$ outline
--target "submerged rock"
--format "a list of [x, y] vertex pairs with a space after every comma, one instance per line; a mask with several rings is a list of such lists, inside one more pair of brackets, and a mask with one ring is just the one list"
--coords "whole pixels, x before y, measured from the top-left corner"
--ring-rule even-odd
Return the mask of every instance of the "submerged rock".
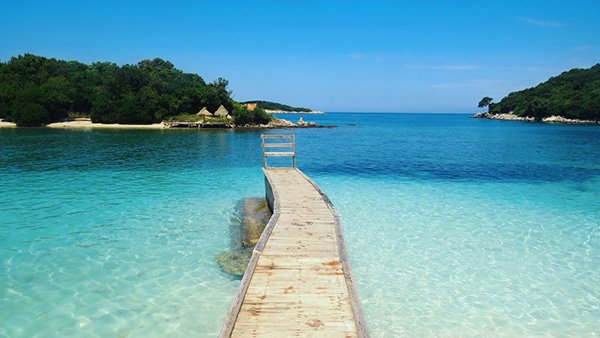
[[241, 276], [243, 275], [248, 264], [252, 254], [252, 250], [241, 250], [237, 251], [228, 251], [220, 253], [216, 257], [217, 262], [226, 273], [237, 276]]
[[262, 233], [272, 214], [265, 198], [251, 197], [243, 199], [242, 226], [242, 247], [252, 247], [257, 243]]
[[220, 253], [216, 257], [217, 262], [225, 272], [237, 276], [242, 276], [247, 266], [252, 254], [252, 250], [258, 241], [262, 233], [272, 214], [264, 197], [248, 197], [241, 200], [237, 203], [235, 211], [231, 220], [231, 224], [232, 244], [233, 250]]

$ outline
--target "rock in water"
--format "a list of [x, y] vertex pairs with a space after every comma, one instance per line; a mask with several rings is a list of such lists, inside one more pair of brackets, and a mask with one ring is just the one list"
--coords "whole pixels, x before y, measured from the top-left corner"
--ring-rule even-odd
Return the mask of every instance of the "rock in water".
[[272, 214], [265, 198], [253, 197], [248, 197], [239, 201], [236, 207], [236, 211], [231, 220], [232, 232], [232, 244], [233, 250], [220, 253], [216, 257], [216, 261], [226, 273], [237, 276], [243, 275], [251, 257], [253, 247], [258, 241], [262, 233]]
[[257, 243], [262, 233], [272, 214], [265, 198], [250, 197], [243, 200], [242, 229], [243, 227], [242, 236], [242, 247], [252, 247]]
[[243, 250], [239, 251], [229, 251], [220, 253], [216, 257], [217, 262], [225, 272], [232, 275], [241, 276], [243, 275], [248, 264], [252, 254], [252, 250]]

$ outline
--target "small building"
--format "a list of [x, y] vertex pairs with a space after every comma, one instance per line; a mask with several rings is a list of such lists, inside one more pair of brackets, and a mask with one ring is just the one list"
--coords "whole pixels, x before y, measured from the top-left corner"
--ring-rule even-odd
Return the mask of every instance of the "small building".
[[252, 111], [256, 109], [258, 104], [256, 103], [245, 103], [244, 106], [245, 106], [247, 110]]

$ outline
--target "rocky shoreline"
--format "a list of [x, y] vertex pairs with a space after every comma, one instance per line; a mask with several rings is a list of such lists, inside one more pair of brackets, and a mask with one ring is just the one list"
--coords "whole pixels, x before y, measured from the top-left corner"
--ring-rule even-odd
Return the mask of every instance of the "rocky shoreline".
[[284, 119], [276, 119], [266, 124], [253, 125], [247, 124], [241, 127], [237, 126], [234, 128], [253, 128], [270, 129], [293, 128], [333, 128], [336, 126], [327, 126], [319, 125], [314, 122], [305, 122], [301, 117], [297, 123]]
[[265, 109], [266, 112], [270, 114], [325, 114], [324, 112], [320, 111], [311, 111], [307, 112], [299, 111], [293, 111], [275, 110], [271, 110]]
[[[50, 123], [44, 127], [49, 128], [82, 129], [185, 129], [220, 128], [243, 129], [276, 129], [299, 128], [332, 128], [336, 126], [327, 126], [319, 125], [314, 122], [306, 122], [301, 119], [296, 123], [283, 119], [276, 119], [266, 124], [247, 124], [243, 126], [236, 126], [231, 123], [225, 123], [216, 125], [208, 124], [203, 124], [200, 122], [171, 122], [165, 121], [158, 123], [145, 125], [137, 124], [113, 124], [93, 123], [90, 119], [84, 118], [77, 118], [75, 119]], [[0, 127], [11, 128], [17, 127], [15, 123], [0, 120]]]
[[560, 116], [553, 116], [547, 117], [540, 119], [536, 119], [532, 117], [524, 117], [520, 116], [510, 113], [501, 114], [481, 113], [477, 113], [470, 117], [475, 118], [480, 118], [497, 120], [518, 121], [532, 122], [553, 123], [580, 124], [600, 124], [600, 121], [588, 120], [570, 119]]

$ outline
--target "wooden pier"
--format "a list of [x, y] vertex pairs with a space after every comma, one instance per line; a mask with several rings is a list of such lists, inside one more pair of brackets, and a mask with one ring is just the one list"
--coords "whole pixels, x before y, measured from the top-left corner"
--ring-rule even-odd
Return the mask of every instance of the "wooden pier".
[[[292, 136], [291, 141], [284, 144], [294, 151], [285, 151], [286, 155], [266, 154], [264, 171], [267, 199], [274, 213], [254, 250], [233, 304], [220, 333], [220, 337], [369, 337], [347, 256], [339, 216], [329, 199], [319, 187], [295, 166], [295, 141]], [[268, 168], [266, 160], [267, 156], [294, 156], [293, 166], [285, 168]], [[272, 146], [265, 147], [265, 139], [289, 139], [289, 136], [263, 135], [263, 149], [271, 150]]]

